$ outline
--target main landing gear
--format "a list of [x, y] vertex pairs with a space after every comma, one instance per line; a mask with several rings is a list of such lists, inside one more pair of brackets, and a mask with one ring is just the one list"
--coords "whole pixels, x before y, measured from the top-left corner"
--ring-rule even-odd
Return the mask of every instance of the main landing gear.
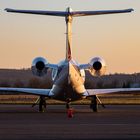
[[67, 113], [68, 117], [71, 118], [73, 117], [73, 110], [71, 106], [71, 99], [69, 97], [66, 101], [66, 105]]
[[38, 104], [39, 104], [39, 112], [45, 112], [46, 106], [46, 101], [44, 96], [39, 96], [41, 97], [38, 97], [36, 101], [32, 106], [33, 107]]
[[106, 107], [104, 105], [98, 97], [97, 95], [94, 95], [91, 100], [90, 108], [95, 112], [99, 111], [98, 110], [98, 101], [102, 106], [104, 108]]
[[95, 112], [97, 112], [98, 108], [97, 99], [96, 95], [94, 95], [91, 100], [90, 108]]
[[46, 101], [44, 96], [40, 96], [39, 108], [39, 112], [45, 112], [46, 106]]

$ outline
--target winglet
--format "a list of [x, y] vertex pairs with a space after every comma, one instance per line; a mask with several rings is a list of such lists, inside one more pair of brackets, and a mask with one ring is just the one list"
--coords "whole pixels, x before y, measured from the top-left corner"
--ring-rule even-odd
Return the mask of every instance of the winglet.
[[131, 8], [129, 9], [124, 10], [127, 12], [133, 12], [135, 10]]
[[3, 9], [8, 12], [11, 12], [15, 10], [8, 8]]

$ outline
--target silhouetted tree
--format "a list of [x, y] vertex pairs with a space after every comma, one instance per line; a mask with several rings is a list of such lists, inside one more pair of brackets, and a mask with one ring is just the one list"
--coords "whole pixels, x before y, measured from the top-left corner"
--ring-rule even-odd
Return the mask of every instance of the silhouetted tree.
[[28, 87], [33, 88], [40, 88], [41, 86], [41, 81], [37, 78], [33, 78], [29, 80]]
[[0, 83], [0, 87], [11, 87], [11, 85], [8, 81], [4, 81]]
[[24, 83], [20, 80], [18, 79], [14, 82], [13, 87], [22, 88], [24, 87]]

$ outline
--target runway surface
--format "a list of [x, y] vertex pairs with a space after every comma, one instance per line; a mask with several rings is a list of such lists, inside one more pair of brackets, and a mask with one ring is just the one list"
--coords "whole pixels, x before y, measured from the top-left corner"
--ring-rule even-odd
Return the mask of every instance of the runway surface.
[[73, 106], [75, 109], [74, 118], [68, 118], [66, 113], [65, 106], [61, 105], [51, 105], [47, 106], [47, 111], [44, 113], [39, 113], [37, 106], [33, 108], [29, 105], [0, 105], [0, 140], [38, 140], [36, 139], [43, 140], [52, 140], [59, 139], [63, 140], [64, 139], [68, 140], [73, 139], [75, 140], [80, 139], [84, 140], [87, 139], [95, 139], [93, 140], [102, 139], [124, 139], [122, 140], [129, 139], [140, 139], [140, 105], [107, 105], [105, 109], [100, 107], [99, 112], [95, 113], [90, 110], [88, 105], [77, 105]]

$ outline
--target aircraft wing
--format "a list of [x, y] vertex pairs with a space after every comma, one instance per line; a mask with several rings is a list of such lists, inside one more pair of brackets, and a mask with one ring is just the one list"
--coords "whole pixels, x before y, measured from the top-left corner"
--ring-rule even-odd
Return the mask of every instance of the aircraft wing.
[[7, 91], [7, 95], [8, 93], [9, 92], [17, 94], [20, 93], [18, 94], [22, 93], [25, 93], [34, 95], [38, 95], [49, 96], [49, 93], [51, 89], [41, 89], [27, 88], [0, 88], [0, 95], [4, 95], [3, 94], [5, 95]]
[[112, 89], [87, 89], [87, 94], [84, 96], [91, 96], [101, 94], [105, 94], [118, 93], [125, 93], [134, 92], [138, 91], [136, 92], [140, 91], [140, 88], [116, 88]]
[[63, 16], [63, 18], [66, 14], [66, 12], [64, 11], [49, 11], [35, 10], [22, 10], [14, 9], [6, 8], [5, 10], [8, 12], [20, 13], [31, 14], [45, 15], [56, 16]]
[[94, 11], [78, 11], [72, 12], [72, 15], [76, 17], [81, 16], [86, 16], [93, 15], [97, 15], [110, 14], [122, 13], [126, 13], [134, 11], [133, 9], [126, 9], [122, 10], [108, 10]]

